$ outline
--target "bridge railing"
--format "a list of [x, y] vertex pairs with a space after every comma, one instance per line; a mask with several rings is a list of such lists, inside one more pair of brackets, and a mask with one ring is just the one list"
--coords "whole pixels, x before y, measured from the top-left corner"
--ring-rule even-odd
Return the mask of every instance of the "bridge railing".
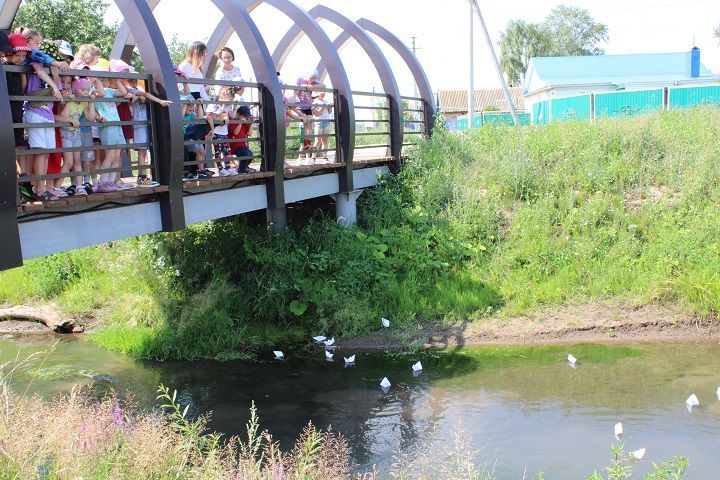
[[[263, 136], [263, 107], [261, 91], [263, 85], [256, 83], [239, 81], [189, 78], [180, 81], [184, 136], [183, 186], [186, 193], [190, 190], [208, 185], [227, 184], [231, 189], [243, 181], [272, 176], [269, 160], [265, 154], [265, 142]], [[198, 94], [189, 93], [189, 85], [204, 85], [209, 98], [205, 99]], [[222, 92], [227, 100], [219, 100]], [[237, 136], [232, 132], [239, 129]]]
[[353, 91], [356, 130], [355, 139], [355, 162], [372, 162], [391, 161], [395, 160], [391, 151], [391, 121], [390, 96], [384, 93]]
[[417, 145], [419, 141], [427, 135], [427, 116], [425, 110], [425, 102], [421, 97], [405, 96], [400, 97], [402, 101], [403, 121], [402, 119], [403, 131], [403, 154], [405, 154], [407, 148]]
[[[286, 155], [290, 161], [286, 163], [286, 170], [293, 171], [302, 166], [324, 165], [328, 168], [338, 166], [343, 164], [339, 151], [338, 108], [338, 93], [336, 89], [288, 85], [280, 85], [285, 93], [286, 121], [287, 132], [286, 139]], [[314, 97], [309, 106], [306, 102], [299, 102], [298, 96], [299, 92], [309, 92], [313, 97], [323, 94], [325, 103], [318, 102]], [[322, 119], [314, 115], [315, 110], [330, 105], [332, 112], [329, 119]], [[307, 114], [308, 108], [312, 110], [310, 118], [304, 119], [296, 118], [304, 109]], [[308, 139], [313, 147], [305, 149], [303, 142]], [[306, 124], [310, 126], [310, 132], [306, 136], [305, 131]], [[320, 142], [321, 138], [326, 141]]]
[[[17, 203], [18, 221], [25, 222], [51, 215], [72, 214], [86, 210], [157, 201], [156, 194], [168, 191], [168, 187], [153, 180], [158, 169], [153, 110], [148, 100], [139, 106], [144, 109], [146, 120], [92, 121], [83, 116], [77, 127], [66, 121], [56, 121], [28, 122], [26, 117], [12, 124], [16, 139], [15, 156], [21, 171], [17, 179], [18, 188]], [[55, 113], [61, 112], [67, 102], [88, 102], [96, 106], [106, 103], [112, 103], [126, 110], [128, 119], [131, 99], [118, 97], [104, 98], [75, 96], [63, 89], [63, 99], [60, 103], [47, 88], [33, 95], [9, 95], [11, 106], [31, 102], [38, 105], [45, 104], [44, 110], [52, 107]], [[136, 80], [145, 84], [147, 93], [151, 93], [153, 82], [150, 75], [139, 73], [124, 73], [90, 70], [72, 70], [60, 73], [62, 83], [67, 84], [72, 77], [128, 81]], [[114, 128], [112, 143], [103, 145], [99, 138], [107, 133], [98, 128], [119, 127], [125, 131], [121, 134]], [[6, 65], [2, 68], [11, 75], [25, 75], [33, 72], [30, 68]], [[28, 139], [44, 148], [29, 148]], [[144, 162], [140, 164], [139, 150], [145, 150]], [[138, 131], [138, 140], [129, 141]], [[63, 136], [69, 137], [64, 142], [69, 146], [63, 147]]]

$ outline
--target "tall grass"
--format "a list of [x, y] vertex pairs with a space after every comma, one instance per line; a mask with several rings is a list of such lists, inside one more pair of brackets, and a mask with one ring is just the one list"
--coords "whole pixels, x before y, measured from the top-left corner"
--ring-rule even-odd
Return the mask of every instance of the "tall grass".
[[482, 320], [491, 315], [514, 315], [542, 305], [617, 299], [636, 304], [670, 301], [701, 317], [716, 315], [720, 307], [720, 241], [720, 187], [720, 112], [711, 107], [593, 123], [556, 123], [539, 127], [514, 128], [489, 126], [460, 135], [438, 129], [431, 140], [420, 143], [399, 175], [382, 179], [378, 188], [366, 191], [359, 199], [359, 226], [346, 230], [336, 228], [331, 214], [313, 206], [294, 206], [289, 218], [295, 222], [282, 234], [273, 233], [253, 216], [201, 224], [175, 234], [161, 234], [34, 261], [22, 269], [0, 274], [0, 301], [16, 302], [32, 298], [50, 298], [67, 311], [80, 315], [98, 314], [109, 327], [94, 336], [102, 345], [136, 355], [166, 358], [251, 358], [260, 348], [297, 342], [316, 332], [350, 336], [377, 330], [380, 316], [391, 317], [401, 327], [417, 320], [441, 322], [456, 319]]

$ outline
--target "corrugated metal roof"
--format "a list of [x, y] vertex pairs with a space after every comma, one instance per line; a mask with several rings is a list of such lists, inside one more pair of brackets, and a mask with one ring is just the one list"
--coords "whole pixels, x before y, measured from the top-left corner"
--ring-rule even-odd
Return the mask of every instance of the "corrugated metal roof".
[[[445, 113], [467, 113], [468, 109], [468, 94], [467, 90], [438, 90], [439, 103], [441, 111]], [[490, 106], [496, 107], [502, 111], [509, 111], [509, 107], [506, 100], [502, 89], [475, 90], [475, 105], [476, 111], [481, 111]], [[522, 96], [520, 87], [510, 87], [511, 98], [517, 110], [524, 110], [524, 100]]]
[[[530, 59], [523, 92], [527, 94], [531, 83], [535, 85], [556, 86], [583, 84], [599, 84], [606, 83], [619, 84], [663, 81], [668, 82], [690, 80], [691, 52], [676, 53], [613, 55], [547, 57], [535, 57]], [[710, 70], [700, 63], [700, 80], [704, 77], [709, 79], [718, 78]]]

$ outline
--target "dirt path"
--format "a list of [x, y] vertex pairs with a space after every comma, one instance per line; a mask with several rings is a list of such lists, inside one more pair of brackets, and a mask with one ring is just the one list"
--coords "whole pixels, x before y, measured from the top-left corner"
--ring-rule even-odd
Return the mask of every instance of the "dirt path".
[[[690, 341], [720, 339], [720, 323], [716, 318], [701, 320], [671, 307], [659, 305], [647, 305], [639, 307], [620, 303], [594, 303], [579, 305], [570, 305], [541, 309], [532, 314], [514, 317], [493, 317], [472, 322], [459, 322], [442, 326], [418, 326], [417, 331], [409, 335], [411, 340], [422, 343], [428, 347], [452, 347], [468, 345], [502, 345], [601, 342], [608, 343], [675, 341]], [[339, 346], [354, 348], [389, 348], [400, 347], [407, 342], [408, 334], [400, 336], [391, 330], [340, 342]]]

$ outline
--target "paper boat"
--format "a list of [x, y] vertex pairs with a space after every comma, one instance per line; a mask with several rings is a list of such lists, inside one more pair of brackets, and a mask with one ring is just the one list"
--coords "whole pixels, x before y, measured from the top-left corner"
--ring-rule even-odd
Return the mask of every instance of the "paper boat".
[[388, 328], [390, 326], [390, 322], [389, 320], [385, 318], [381, 318], [381, 323], [384, 328]]
[[314, 341], [319, 342], [323, 342], [327, 337], [320, 335], [322, 336], [314, 336], [313, 339]]
[[614, 432], [615, 438], [619, 441], [621, 438], [623, 434], [623, 427], [621, 422], [619, 422], [615, 424], [614, 428]]
[[333, 338], [326, 340], [323, 342], [326, 346], [330, 346], [334, 344], [335, 342], [334, 336]]
[[284, 353], [281, 351], [273, 351], [274, 355], [275, 355], [275, 359], [283, 359], [284, 357]]
[[575, 365], [577, 363], [577, 359], [571, 354], [568, 354], [567, 360], [571, 365]]
[[331, 361], [333, 361], [334, 354], [326, 350], [325, 352], [326, 360]]
[[630, 453], [629, 456], [632, 459], [641, 460], [644, 456], [646, 452], [646, 448], [642, 448], [637, 450]]
[[423, 368], [421, 363], [419, 360], [418, 362], [412, 365], [412, 369], [414, 372], [421, 371], [422, 371]]
[[391, 385], [390, 381], [386, 378], [388, 377], [384, 377], [380, 384], [381, 387], [385, 388], [389, 388]]
[[718, 387], [717, 394], [718, 400], [720, 400], [720, 387]]
[[691, 412], [692, 414], [692, 408], [699, 405], [699, 401], [696, 395], [692, 394], [686, 401], [686, 406], [690, 414]]
[[346, 363], [354, 363], [356, 358], [355, 355], [353, 355], [349, 357], [344, 357], [345, 364]]

